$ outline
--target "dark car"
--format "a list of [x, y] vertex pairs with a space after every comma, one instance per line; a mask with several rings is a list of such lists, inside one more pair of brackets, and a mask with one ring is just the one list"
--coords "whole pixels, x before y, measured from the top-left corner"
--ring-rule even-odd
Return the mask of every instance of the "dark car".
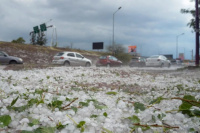
[[142, 57], [135, 57], [133, 58], [132, 58], [129, 64], [130, 67], [145, 67], [146, 65], [145, 66], [146, 59]]
[[23, 60], [20, 58], [12, 56], [9, 56], [6, 52], [0, 51], [0, 64], [23, 64]]
[[109, 56], [103, 56], [99, 57], [99, 59], [96, 64], [97, 67], [102, 66], [108, 66], [106, 67], [115, 66], [122, 66], [122, 62], [115, 57], [113, 56], [107, 55]]

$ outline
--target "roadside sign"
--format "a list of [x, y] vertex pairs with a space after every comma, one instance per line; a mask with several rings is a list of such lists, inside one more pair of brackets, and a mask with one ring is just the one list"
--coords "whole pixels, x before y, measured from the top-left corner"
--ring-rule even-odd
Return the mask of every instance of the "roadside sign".
[[39, 28], [40, 27], [37, 26], [33, 27], [34, 33], [39, 33]]
[[40, 25], [40, 28], [42, 32], [45, 31], [47, 31], [46, 24], [44, 23]]

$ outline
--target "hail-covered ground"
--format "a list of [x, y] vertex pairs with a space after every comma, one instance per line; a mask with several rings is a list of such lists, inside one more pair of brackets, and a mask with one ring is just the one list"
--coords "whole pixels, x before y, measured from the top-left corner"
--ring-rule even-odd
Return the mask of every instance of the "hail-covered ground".
[[155, 133], [170, 132], [177, 133], [200, 132], [200, 71], [168, 69], [160, 68], [159, 70], [153, 69], [141, 69], [125, 67], [120, 68], [72, 67], [54, 67], [56, 68], [39, 69], [16, 71], [8, 71], [0, 70], [0, 132], [5, 133], [9, 132], [16, 133], [72, 133], [78, 133], [82, 132], [87, 133]]

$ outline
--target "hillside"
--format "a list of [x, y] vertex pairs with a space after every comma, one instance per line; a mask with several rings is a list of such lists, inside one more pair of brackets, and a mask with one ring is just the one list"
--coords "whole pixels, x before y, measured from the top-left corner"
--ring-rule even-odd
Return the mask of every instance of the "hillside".
[[21, 44], [6, 42], [0, 42], [0, 50], [3, 51], [7, 52], [10, 55], [19, 57], [23, 59], [24, 63], [23, 65], [18, 65], [13, 68], [14, 67], [10, 65], [5, 68], [8, 69], [17, 69], [30, 68], [28, 67], [35, 68], [41, 68], [51, 66], [51, 62], [53, 57], [57, 52], [66, 51], [72, 51], [81, 53], [84, 56], [92, 60], [92, 61], [94, 65], [96, 61], [100, 54], [100, 53], [97, 52], [80, 50], [65, 48], [59, 48], [53, 47], [41, 46], [35, 45]]

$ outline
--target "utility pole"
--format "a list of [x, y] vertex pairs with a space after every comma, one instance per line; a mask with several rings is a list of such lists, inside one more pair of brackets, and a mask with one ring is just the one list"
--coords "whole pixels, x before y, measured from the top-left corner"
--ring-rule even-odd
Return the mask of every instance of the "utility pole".
[[196, 30], [195, 28], [196, 32], [196, 63], [195, 61], [196, 66], [199, 66], [199, 13], [198, 4], [198, 0], [195, 0], [196, 15], [195, 20]]
[[191, 52], [192, 54], [192, 62], [193, 60], [193, 48]]
[[113, 56], [115, 53], [115, 47], [114, 34], [114, 19], [115, 15], [114, 17], [115, 13], [117, 13], [117, 10], [118, 12], [121, 8], [120, 6], [113, 14], [113, 37], [112, 41], [113, 49]]
[[73, 47], [73, 43], [71, 41], [70, 45], [71, 43], [71, 50]]

